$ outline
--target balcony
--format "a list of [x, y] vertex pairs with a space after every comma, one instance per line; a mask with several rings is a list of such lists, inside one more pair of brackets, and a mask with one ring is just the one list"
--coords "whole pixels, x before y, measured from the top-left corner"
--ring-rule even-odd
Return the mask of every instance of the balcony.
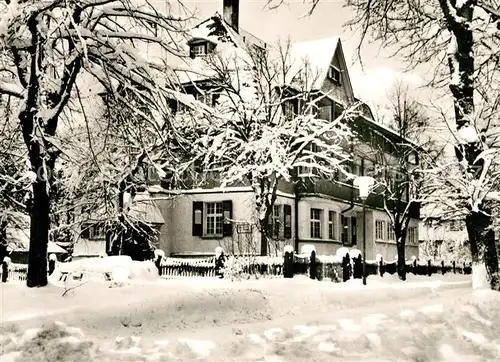
[[[340, 182], [332, 182], [330, 181], [312, 178], [302, 178], [297, 183], [296, 191], [298, 195], [310, 194], [323, 195], [331, 197], [347, 203], [353, 202], [357, 204], [361, 204], [361, 200], [359, 198], [359, 192], [357, 188], [352, 185], [352, 181]], [[382, 194], [380, 194], [380, 190], [374, 189], [368, 197], [366, 201], [366, 207], [373, 208], [384, 210], [384, 199]], [[420, 205], [417, 203], [413, 203], [410, 207], [409, 213], [412, 218], [420, 218]], [[402, 211], [406, 207], [406, 203], [402, 203], [401, 207]]]

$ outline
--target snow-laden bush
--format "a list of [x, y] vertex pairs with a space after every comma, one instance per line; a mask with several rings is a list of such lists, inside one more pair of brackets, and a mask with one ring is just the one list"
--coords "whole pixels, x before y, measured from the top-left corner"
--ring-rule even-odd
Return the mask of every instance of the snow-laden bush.
[[57, 322], [39, 329], [26, 330], [17, 340], [18, 341], [16, 349], [19, 353], [16, 361], [54, 361], [61, 362], [90, 361], [94, 360], [96, 349], [93, 342], [87, 340], [80, 329], [68, 326], [61, 322]]
[[67, 279], [79, 279], [82, 275], [85, 280], [104, 281], [108, 281], [113, 282], [116, 277], [118, 283], [124, 283], [124, 280], [154, 280], [159, 277], [158, 271], [153, 262], [149, 261], [134, 261], [128, 256], [110, 256], [103, 258], [90, 258], [64, 263], [59, 263], [54, 272], [49, 278], [49, 282], [58, 286], [67, 287]]
[[229, 256], [226, 260], [224, 264], [224, 268], [222, 268], [222, 272], [225, 279], [228, 279], [232, 281], [236, 280], [240, 280], [244, 278], [248, 280], [248, 276], [245, 276], [244, 269], [244, 261], [240, 259], [233, 256]]

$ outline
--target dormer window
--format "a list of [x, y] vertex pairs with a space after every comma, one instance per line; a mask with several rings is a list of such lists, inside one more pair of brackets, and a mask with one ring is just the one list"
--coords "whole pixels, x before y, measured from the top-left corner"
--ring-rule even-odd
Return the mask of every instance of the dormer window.
[[206, 44], [195, 44], [197, 45], [192, 45], [191, 49], [191, 53], [194, 57], [206, 55]]
[[331, 80], [337, 84], [340, 84], [341, 82], [341, 70], [333, 66], [330, 66], [328, 73], [328, 76]]
[[190, 47], [190, 57], [193, 58], [197, 57], [204, 56], [213, 52], [215, 48], [216, 44], [208, 40], [204, 39], [193, 39], [188, 43]]

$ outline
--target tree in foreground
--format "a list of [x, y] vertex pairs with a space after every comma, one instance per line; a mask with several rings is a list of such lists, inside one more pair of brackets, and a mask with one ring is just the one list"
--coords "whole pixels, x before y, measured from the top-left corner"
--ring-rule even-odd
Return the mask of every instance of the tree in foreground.
[[[115, 92], [118, 86], [140, 93], [153, 109], [166, 98], [173, 97], [171, 71], [165, 64], [148, 61], [141, 56], [141, 45], [155, 46], [164, 54], [175, 53], [175, 47], [171, 40], [172, 33], [181, 31], [182, 20], [170, 13], [162, 13], [148, 2], [140, 3], [128, 0], [34, 1], [13, 1], [7, 0], [0, 3], [0, 92], [22, 100], [14, 113], [20, 124], [23, 139], [28, 151], [31, 172], [37, 176], [32, 185], [32, 198], [29, 259], [27, 282], [28, 287], [43, 286], [47, 284], [47, 250], [50, 221], [50, 189], [56, 163], [62, 147], [58, 139], [58, 131], [63, 114], [75, 96], [75, 86], [81, 74], [89, 74], [109, 92]], [[68, 118], [69, 123], [76, 121]]]
[[305, 59], [294, 59], [289, 42], [268, 51], [251, 51], [247, 54], [240, 53], [239, 49], [231, 50], [231, 45], [222, 43], [217, 46], [218, 53], [208, 56], [204, 65], [210, 75], [211, 90], [217, 92], [217, 100], [214, 106], [218, 117], [210, 119], [197, 118], [194, 124], [195, 131], [189, 133], [201, 135], [193, 144], [192, 161], [200, 160], [207, 172], [216, 171], [223, 186], [247, 184], [251, 186], [255, 196], [255, 220], [261, 236], [260, 251], [262, 255], [280, 250], [276, 244], [272, 250], [268, 250], [274, 235], [270, 222], [279, 187], [286, 183], [293, 185], [299, 173], [304, 177], [320, 177], [333, 180], [337, 172], [344, 172], [342, 164], [350, 158], [344, 150], [351, 134], [347, 122], [358, 114], [354, 104], [334, 120], [320, 116], [320, 107], [322, 99], [327, 96], [311, 89], [311, 85], [318, 76], [317, 71]]
[[[346, 0], [345, 4], [354, 11], [354, 16], [346, 25], [360, 34], [359, 55], [367, 37], [371, 37], [404, 59], [411, 69], [427, 64], [434, 75], [432, 84], [440, 86], [447, 84], [454, 103], [454, 130], [456, 162], [459, 172], [453, 175], [456, 182], [447, 185], [451, 190], [447, 203], [465, 215], [473, 266], [473, 287], [500, 290], [500, 282], [498, 256], [495, 244], [492, 215], [499, 201], [499, 183], [497, 162], [499, 150], [498, 146], [499, 78], [500, 70], [498, 52], [500, 45], [500, 10], [495, 0], [433, 0], [429, 1], [357, 0]], [[311, 14], [321, 0], [311, 0]]]
[[419, 103], [411, 95], [408, 87], [399, 80], [394, 86], [388, 95], [389, 104], [388, 125], [400, 137], [398, 142], [386, 138], [385, 147], [391, 147], [391, 156], [384, 157], [384, 150], [380, 148], [377, 152], [362, 156], [366, 159], [368, 171], [377, 181], [376, 193], [383, 195], [384, 209], [390, 220], [387, 226], [387, 234], [389, 238], [395, 241], [397, 250], [397, 270], [400, 280], [406, 280], [405, 255], [405, 248], [409, 241], [418, 243], [416, 229], [410, 229], [410, 222], [413, 208], [426, 202], [430, 184], [422, 171], [435, 165], [442, 152], [436, 141], [429, 136], [430, 124], [431, 120], [426, 111], [425, 107]]
[[26, 227], [26, 217], [28, 213], [27, 202], [30, 196], [30, 177], [26, 174], [27, 168], [27, 157], [26, 152], [23, 147], [17, 119], [13, 119], [12, 114], [13, 99], [10, 96], [4, 95], [0, 97], [0, 262], [8, 253], [8, 247], [11, 246], [12, 240], [8, 240], [8, 227], [14, 226], [21, 229]]

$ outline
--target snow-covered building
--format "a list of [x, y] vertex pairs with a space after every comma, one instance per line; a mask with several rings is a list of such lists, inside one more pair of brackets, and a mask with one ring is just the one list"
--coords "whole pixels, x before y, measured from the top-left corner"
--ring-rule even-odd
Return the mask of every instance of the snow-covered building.
[[[161, 227], [160, 246], [168, 255], [194, 255], [213, 254], [216, 247], [222, 246], [231, 253], [259, 253], [259, 236], [255, 214], [255, 196], [250, 186], [244, 184], [221, 188], [215, 179], [201, 187], [172, 191], [156, 186], [149, 189], [161, 211], [165, 222]], [[276, 237], [282, 240], [283, 244], [292, 244], [297, 251], [305, 244], [314, 244], [318, 254], [335, 254], [337, 249], [344, 246], [362, 248], [362, 208], [358, 191], [351, 179], [340, 176], [336, 181], [328, 181], [299, 170], [295, 182], [280, 184], [270, 222]], [[214, 37], [227, 37], [234, 50], [243, 56], [250, 52], [268, 51], [269, 45], [240, 28], [238, 24], [238, 0], [224, 0], [224, 12], [222, 16], [217, 13], [193, 29], [192, 36], [188, 43], [192, 60], [190, 73], [184, 75], [184, 90], [210, 105], [214, 104], [217, 93], [208, 91], [200, 93], [200, 89], [210, 90], [210, 77], [198, 70], [203, 58], [219, 49]], [[291, 53], [298, 59], [308, 59], [317, 72], [316, 76], [308, 85], [309, 91], [322, 94], [320, 113], [325, 119], [334, 120], [349, 106], [358, 101], [354, 95], [340, 39], [336, 37], [296, 43], [291, 46]], [[352, 173], [356, 175], [371, 175], [378, 162], [392, 162], [391, 145], [401, 143], [401, 138], [396, 132], [375, 122], [368, 106], [364, 106], [363, 113], [352, 125], [359, 142], [351, 144], [349, 151], [353, 159], [350, 165]], [[384, 201], [375, 191], [366, 200], [366, 229], [367, 259], [373, 259], [380, 253], [386, 260], [393, 260], [397, 254], [395, 240], [389, 221], [389, 217], [383, 209]], [[407, 257], [418, 256], [418, 246], [419, 204], [412, 204], [410, 212], [411, 218], [408, 231], [406, 253]], [[291, 101], [283, 111], [293, 110], [296, 105]], [[413, 162], [418, 164], [418, 157], [414, 156]], [[300, 66], [294, 71], [300, 73]]]
[[422, 209], [422, 221], [419, 226], [419, 234], [420, 256], [425, 259], [432, 258], [436, 260], [447, 259], [460, 259], [467, 254], [469, 249], [467, 245], [468, 241], [468, 236], [464, 219], [456, 215], [446, 213], [441, 206], [433, 204], [427, 204]]

